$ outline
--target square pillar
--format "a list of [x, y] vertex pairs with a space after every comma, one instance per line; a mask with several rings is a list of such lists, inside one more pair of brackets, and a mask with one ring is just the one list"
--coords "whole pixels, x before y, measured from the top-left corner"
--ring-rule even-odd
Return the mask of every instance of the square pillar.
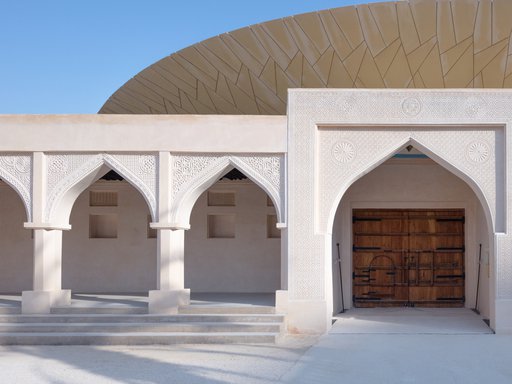
[[62, 290], [61, 284], [62, 276], [62, 230], [54, 229], [50, 230], [42, 229], [34, 229], [34, 259], [33, 282], [33, 291], [24, 291], [22, 294], [22, 313], [49, 313], [51, 307], [56, 306], [70, 305], [71, 299], [71, 290]]
[[158, 244], [157, 249], [157, 290], [149, 291], [149, 313], [176, 313], [179, 306], [190, 304], [190, 290], [184, 288], [184, 230], [180, 229], [176, 230], [172, 230], [168, 228], [159, 228], [157, 240]]

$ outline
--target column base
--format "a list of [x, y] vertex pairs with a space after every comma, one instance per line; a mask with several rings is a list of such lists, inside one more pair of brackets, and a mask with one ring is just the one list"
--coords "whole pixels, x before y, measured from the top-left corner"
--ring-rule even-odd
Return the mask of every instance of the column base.
[[51, 307], [51, 291], [22, 291], [22, 314], [49, 314]]
[[179, 306], [188, 305], [190, 304], [190, 289], [184, 289], [182, 290], [155, 290], [149, 291], [148, 304], [148, 310], [149, 314], [177, 314]]
[[71, 304], [71, 290], [57, 290], [53, 291], [49, 291], [51, 292], [51, 307], [62, 306], [70, 306]]
[[331, 310], [327, 311], [327, 305], [326, 301], [306, 301], [308, 300], [301, 301], [289, 300], [287, 308], [287, 332], [291, 334], [305, 334], [320, 335], [325, 333], [332, 327], [332, 315]]
[[22, 314], [49, 314], [52, 307], [61, 306], [67, 306], [71, 304], [71, 290], [56, 290], [52, 291], [22, 291]]
[[286, 314], [288, 311], [288, 291], [286, 290], [277, 290], [275, 293], [275, 309], [276, 313], [281, 314]]

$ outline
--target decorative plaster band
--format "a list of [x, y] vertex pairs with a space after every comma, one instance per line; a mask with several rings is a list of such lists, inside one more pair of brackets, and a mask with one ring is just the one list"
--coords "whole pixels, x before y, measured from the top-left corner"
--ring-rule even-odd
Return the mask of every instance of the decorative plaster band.
[[270, 196], [275, 205], [280, 221], [284, 222], [284, 211], [283, 204], [284, 186], [282, 182], [284, 169], [282, 165], [284, 161], [284, 155], [235, 155], [227, 154], [223, 155], [213, 154], [188, 154], [186, 155], [173, 155], [171, 171], [172, 189], [173, 198], [171, 212], [171, 218], [177, 222], [188, 222], [191, 210], [198, 196], [206, 190], [221, 177], [223, 173], [233, 168], [237, 168], [258, 185]]
[[50, 154], [47, 157], [47, 195], [44, 218], [48, 222], [52, 222], [60, 201], [67, 192], [87, 176], [104, 165], [117, 172], [141, 192], [149, 206], [152, 216], [156, 217], [157, 172], [156, 155], [151, 154]]
[[2, 154], [0, 157], [0, 178], [3, 180], [13, 188], [21, 198], [25, 207], [28, 222], [32, 221], [32, 156], [24, 154]]

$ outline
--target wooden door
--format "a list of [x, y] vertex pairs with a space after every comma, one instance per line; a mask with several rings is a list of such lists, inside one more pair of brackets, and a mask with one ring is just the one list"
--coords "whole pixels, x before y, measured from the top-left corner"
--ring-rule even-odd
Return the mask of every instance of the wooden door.
[[353, 299], [355, 307], [396, 306], [464, 306], [464, 282], [465, 278], [464, 259], [464, 210], [373, 210], [353, 210]]

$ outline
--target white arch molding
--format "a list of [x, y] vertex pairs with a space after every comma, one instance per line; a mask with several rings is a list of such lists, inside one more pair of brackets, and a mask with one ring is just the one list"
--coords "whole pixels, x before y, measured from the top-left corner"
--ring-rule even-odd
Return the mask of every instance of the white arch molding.
[[0, 155], [0, 179], [14, 189], [14, 190], [22, 200], [25, 210], [27, 222], [32, 221], [32, 155], [30, 154], [4, 153]]
[[[359, 179], [375, 169], [399, 151], [407, 146], [412, 145], [437, 163], [461, 179], [469, 185], [479, 200], [485, 214], [489, 233], [493, 233], [496, 226], [496, 204], [504, 204], [504, 201], [495, 201], [489, 190], [496, 190], [496, 185], [483, 185], [482, 180], [474, 178], [474, 172], [468, 172], [467, 167], [463, 168], [456, 163], [451, 163], [446, 153], [439, 153], [431, 143], [423, 142], [421, 132], [405, 132], [405, 138], [393, 143], [391, 139], [388, 145], [381, 145], [388, 142], [384, 137], [387, 133], [379, 130], [378, 135], [380, 144], [382, 148], [381, 152], [374, 151], [368, 144], [360, 150], [365, 150], [369, 153], [358, 154], [365, 160], [353, 166], [351, 161], [343, 167], [325, 171], [332, 177], [337, 173], [337, 180], [342, 180], [338, 187], [338, 191], [328, 192], [320, 186], [319, 193], [323, 198], [334, 195], [332, 202], [325, 201], [325, 209], [329, 209], [325, 223], [321, 221], [318, 225], [320, 230], [325, 229], [326, 233], [331, 233], [337, 209], [346, 191]], [[446, 141], [451, 144], [450, 154], [468, 150], [487, 142], [483, 139], [475, 139], [474, 132], [467, 131], [469, 137], [465, 142], [464, 134], [460, 135], [458, 140], [454, 142]], [[494, 155], [499, 148], [490, 147], [486, 154], [479, 151], [475, 153], [476, 159], [474, 163], [495, 161]], [[340, 141], [334, 137], [334, 141], [330, 147], [335, 148]], [[354, 159], [356, 155], [356, 147], [352, 146], [351, 155]], [[326, 167], [332, 166], [333, 161], [324, 162]], [[344, 132], [344, 137], [352, 138]], [[323, 141], [322, 145], [327, 145], [327, 141]], [[464, 147], [457, 151], [456, 147]], [[503, 228], [503, 222], [498, 225]], [[329, 149], [324, 147], [320, 151]], [[490, 132], [491, 136], [497, 133]], [[337, 160], [334, 152], [333, 157]]]
[[[351, 145], [340, 146], [338, 138], [330, 145], [334, 149], [344, 148], [348, 153], [345, 157], [342, 150], [333, 151], [332, 155], [338, 163], [344, 163], [343, 170], [337, 170], [343, 173], [339, 179], [343, 181], [335, 198], [326, 224], [327, 234], [334, 233], [334, 221], [343, 197], [349, 188], [360, 179], [373, 171], [395, 154], [410, 144], [433, 160], [441, 167], [445, 169], [466, 183], [474, 193], [485, 215], [486, 229], [490, 261], [494, 262], [494, 256], [492, 252], [494, 248], [494, 221], [493, 212], [483, 191], [481, 183], [447, 160], [444, 153], [436, 153], [431, 144], [419, 141], [423, 139], [414, 138], [422, 135], [415, 132], [406, 133], [409, 137], [395, 143], [390, 140], [389, 145], [385, 137], [386, 133], [379, 131], [374, 133], [381, 141], [382, 152], [372, 150], [368, 153], [362, 155], [360, 149], [353, 143], [358, 141], [345, 132], [344, 142]], [[476, 147], [482, 151], [469, 152], [466, 159], [478, 164], [492, 161], [493, 153], [501, 150], [490, 146], [485, 146], [482, 141], [476, 140], [474, 133], [468, 131], [469, 138], [464, 141], [464, 135], [457, 141], [453, 143], [452, 152], [458, 153], [454, 146], [463, 146], [462, 150], [467, 151]], [[344, 262], [345, 281], [351, 281], [352, 260]], [[473, 266], [474, 270], [469, 269], [469, 277], [476, 278], [476, 268], [473, 261], [466, 259], [466, 268]], [[365, 164], [359, 167], [353, 167], [353, 161], [357, 155], [365, 157]], [[345, 237], [345, 246], [343, 239], [341, 242], [344, 247], [343, 253], [348, 257], [351, 253], [349, 242]], [[346, 300], [352, 297], [352, 285], [344, 286]], [[471, 289], [469, 297], [474, 293], [476, 279], [466, 284], [466, 289]], [[364, 203], [376, 209], [382, 207], [382, 201], [377, 200], [376, 205], [370, 205], [370, 201]], [[350, 225], [344, 218], [343, 231], [350, 231]], [[468, 245], [467, 250], [469, 255], [475, 254], [473, 247]], [[333, 289], [338, 282], [334, 283], [336, 271], [329, 271], [333, 278]], [[319, 196], [330, 195], [320, 188]], [[455, 202], [452, 208], [461, 208], [460, 202]], [[473, 217], [474, 213], [469, 209], [468, 217]], [[426, 202], [426, 206], [432, 206], [432, 202]], [[492, 296], [484, 298], [491, 302]], [[322, 141], [322, 145], [326, 145], [327, 141]], [[319, 148], [325, 152], [328, 148]], [[403, 208], [411, 208], [404, 204]], [[418, 201], [413, 206], [417, 207]], [[333, 303], [334, 309], [337, 306]], [[463, 209], [471, 208], [467, 206]]]
[[[506, 177], [505, 170], [512, 168], [512, 158], [506, 150], [512, 146], [512, 139], [504, 132], [512, 123], [512, 93], [507, 91], [443, 90], [414, 91], [406, 90], [301, 90], [289, 90], [288, 105], [288, 205], [289, 305], [290, 311], [289, 326], [300, 331], [324, 331], [330, 327], [329, 320], [332, 308], [331, 235], [335, 212], [347, 188], [355, 181], [378, 166], [401, 148], [411, 143], [439, 164], [466, 182], [476, 194], [485, 213], [490, 234], [493, 260], [491, 289], [496, 288], [496, 294], [490, 299], [497, 307], [491, 309], [491, 323], [500, 319], [499, 313], [512, 313], [512, 260], [506, 255], [512, 247], [512, 223], [507, 208], [512, 188], [512, 179]], [[493, 325], [495, 330], [512, 329], [512, 322]], [[317, 313], [303, 319], [298, 313]]]
[[235, 155], [197, 154], [195, 155], [174, 155], [172, 162], [172, 198], [170, 219], [174, 227], [187, 229], [190, 227], [189, 222], [192, 209], [198, 197], [220, 179], [226, 173], [234, 168], [238, 169], [267, 193], [274, 204], [280, 225], [284, 226], [286, 221], [284, 215], [285, 210], [283, 209], [284, 199], [283, 165], [284, 155]]
[[46, 158], [47, 180], [47, 195], [44, 216], [45, 222], [58, 224], [62, 226], [67, 226], [72, 208], [77, 197], [87, 188], [109, 170], [113, 170], [118, 173], [142, 194], [149, 208], [153, 221], [157, 217], [156, 212], [157, 206], [156, 201], [157, 187], [157, 161], [156, 154], [108, 154], [102, 153], [94, 154], [84, 153], [82, 154], [48, 154]]

